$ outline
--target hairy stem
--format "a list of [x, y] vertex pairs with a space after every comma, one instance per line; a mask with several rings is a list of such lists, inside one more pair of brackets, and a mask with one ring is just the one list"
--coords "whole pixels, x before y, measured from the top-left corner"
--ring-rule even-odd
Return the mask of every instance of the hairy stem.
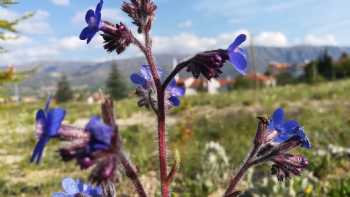
[[224, 197], [230, 197], [236, 192], [235, 189], [237, 185], [240, 181], [244, 175], [251, 166], [253, 166], [252, 160], [255, 156], [258, 150], [258, 148], [259, 147], [255, 146], [254, 147], [250, 153], [249, 154], [246, 160], [239, 170], [236, 175], [232, 177], [229, 183], [229, 185], [224, 195]]
[[147, 196], [139, 178], [136, 170], [133, 166], [131, 162], [127, 158], [122, 150], [122, 142], [118, 127], [116, 123], [115, 118], [113, 111], [113, 101], [110, 99], [108, 97], [102, 105], [102, 116], [105, 123], [109, 125], [113, 128], [115, 132], [115, 136], [113, 140], [114, 144], [116, 148], [116, 153], [124, 168], [127, 176], [132, 182], [134, 186], [136, 191], [140, 197], [147, 197]]
[[161, 186], [162, 192], [162, 196], [165, 197], [169, 197], [169, 186], [167, 182], [167, 156], [166, 149], [167, 151], [166, 137], [165, 118], [166, 120], [165, 111], [164, 92], [162, 88], [162, 86], [157, 69], [156, 65], [155, 65], [151, 50], [148, 47], [148, 52], [146, 55], [147, 60], [150, 65], [152, 74], [156, 86], [157, 92], [158, 112], [157, 116], [158, 120], [158, 140], [159, 152], [160, 172]]
[[159, 155], [160, 171], [161, 189], [162, 197], [170, 197], [169, 188], [169, 184], [167, 180], [167, 155], [166, 130], [165, 123], [166, 119], [165, 112], [165, 92], [162, 87], [162, 83], [158, 71], [157, 66], [155, 63], [154, 58], [152, 53], [151, 44], [152, 42], [150, 37], [149, 32], [145, 32], [145, 45], [142, 44], [138, 39], [133, 36], [133, 42], [144, 54], [147, 61], [150, 66], [152, 77], [156, 88], [157, 94], [157, 102], [158, 108], [157, 112], [158, 132], [158, 143]]

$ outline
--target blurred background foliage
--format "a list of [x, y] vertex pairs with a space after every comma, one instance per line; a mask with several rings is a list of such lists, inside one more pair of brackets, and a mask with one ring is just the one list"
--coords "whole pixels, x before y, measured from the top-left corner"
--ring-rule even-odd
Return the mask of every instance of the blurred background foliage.
[[[305, 173], [284, 183], [279, 183], [273, 178], [269, 176], [271, 170], [266, 166], [261, 166], [249, 172], [239, 187], [244, 192], [243, 196], [347, 196], [350, 190], [350, 158], [350, 132], [350, 120], [348, 115], [350, 111], [350, 80], [338, 80], [338, 81], [308, 85], [306, 84], [288, 85], [258, 90], [237, 90], [216, 95], [210, 95], [202, 92], [198, 95], [185, 97], [181, 106], [170, 113], [168, 118], [170, 163], [174, 161], [174, 149], [179, 150], [181, 157], [181, 165], [173, 187], [173, 196], [220, 196], [227, 183], [227, 179], [244, 158], [246, 152], [249, 148], [256, 129], [256, 115], [269, 115], [275, 108], [280, 106], [284, 107], [289, 118], [296, 119], [302, 123], [313, 145], [311, 151], [300, 150], [310, 159], [310, 165]], [[80, 177], [86, 180], [89, 171], [81, 171], [71, 163], [65, 163], [59, 160], [56, 150], [61, 144], [55, 141], [51, 141], [45, 153], [43, 161], [39, 166], [32, 165], [28, 163], [35, 140], [34, 131], [34, 114], [36, 110], [44, 105], [44, 98], [41, 102], [28, 104], [22, 103], [7, 103], [0, 106], [1, 119], [0, 124], [0, 196], [46, 196], [55, 191], [60, 191], [60, 180], [66, 176]], [[115, 107], [127, 153], [140, 171], [141, 178], [151, 196], [157, 196], [158, 187], [156, 137], [154, 131], [156, 127], [154, 118], [151, 113], [145, 110], [140, 110], [136, 105], [136, 98], [129, 96], [128, 98], [118, 101]], [[83, 127], [90, 117], [100, 113], [100, 105], [73, 100], [59, 105], [68, 109], [66, 122]], [[121, 178], [118, 184], [118, 191], [121, 196], [134, 196], [131, 184], [121, 172]]]

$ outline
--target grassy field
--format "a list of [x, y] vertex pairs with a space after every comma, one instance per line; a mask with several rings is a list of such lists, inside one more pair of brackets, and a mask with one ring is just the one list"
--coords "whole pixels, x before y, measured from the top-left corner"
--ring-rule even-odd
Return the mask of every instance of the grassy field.
[[[269, 185], [275, 179], [267, 178], [270, 170], [265, 166], [261, 166], [243, 181], [239, 188], [250, 191], [245, 196], [250, 196], [255, 192], [267, 196], [342, 196], [350, 195], [350, 160], [347, 154], [342, 155], [330, 148], [330, 144], [343, 147], [350, 147], [350, 80], [312, 85], [287, 86], [260, 90], [242, 90], [216, 95], [210, 95], [202, 94], [184, 98], [181, 107], [170, 112], [168, 120], [169, 144], [170, 154], [175, 149], [179, 150], [182, 163], [173, 188], [174, 196], [218, 196], [224, 187], [230, 174], [244, 158], [246, 152], [249, 148], [256, 129], [256, 115], [268, 115], [276, 108], [281, 106], [285, 108], [288, 117], [295, 119], [301, 122], [313, 145], [312, 151], [303, 151], [310, 160], [310, 166], [303, 176], [285, 184]], [[79, 170], [73, 163], [64, 163], [60, 161], [56, 149], [63, 144], [56, 141], [51, 141], [46, 149], [43, 161], [40, 165], [32, 165], [28, 161], [35, 143], [34, 128], [34, 120], [35, 110], [43, 106], [43, 102], [34, 104], [8, 104], [0, 106], [0, 196], [48, 196], [55, 191], [60, 191], [60, 182], [62, 177], [69, 176], [86, 179], [88, 172]], [[152, 197], [158, 186], [157, 177], [157, 156], [155, 128], [155, 121], [151, 113], [137, 108], [135, 99], [125, 99], [117, 104], [116, 109], [126, 149], [131, 159], [140, 170], [142, 178]], [[63, 105], [68, 111], [66, 122], [80, 126], [84, 126], [90, 116], [99, 114], [99, 106], [83, 104], [79, 102], [74, 102]], [[121, 173], [121, 182], [118, 187], [118, 191], [126, 196], [133, 196], [130, 183]], [[173, 161], [172, 153], [168, 160]]]

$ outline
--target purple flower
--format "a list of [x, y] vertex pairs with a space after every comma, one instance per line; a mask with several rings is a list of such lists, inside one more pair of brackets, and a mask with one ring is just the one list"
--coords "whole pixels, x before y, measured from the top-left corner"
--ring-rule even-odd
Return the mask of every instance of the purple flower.
[[85, 130], [90, 133], [89, 150], [89, 152], [93, 152], [101, 150], [107, 150], [111, 145], [112, 138], [113, 134], [113, 129], [104, 123], [102, 121], [100, 117], [95, 116], [91, 118], [88, 124], [86, 125]]
[[229, 47], [228, 50], [227, 48], [230, 63], [234, 65], [234, 67], [237, 71], [243, 75], [245, 75], [247, 70], [247, 55], [246, 51], [242, 48], [238, 47], [246, 40], [246, 35], [244, 34], [240, 34]]
[[80, 35], [80, 39], [83, 40], [87, 40], [87, 42], [88, 44], [100, 29], [101, 25], [101, 12], [103, 4], [103, 0], [99, 0], [101, 1], [97, 4], [95, 11], [91, 9], [86, 12], [85, 20], [88, 25], [88, 26], [83, 29]]
[[209, 80], [212, 78], [217, 78], [222, 73], [221, 69], [226, 61], [228, 61], [234, 65], [235, 70], [242, 74], [246, 74], [247, 68], [247, 57], [246, 53], [244, 49], [239, 47], [246, 39], [246, 35], [240, 34], [228, 48], [227, 50], [220, 49], [209, 51], [202, 52], [196, 55], [192, 58], [182, 63], [183, 64], [187, 65], [187, 71], [192, 73], [195, 78], [198, 78], [202, 74]]
[[274, 112], [268, 124], [267, 131], [267, 135], [265, 135], [266, 141], [272, 140], [277, 143], [282, 143], [286, 142], [290, 139], [292, 138], [297, 140], [301, 143], [302, 147], [309, 148], [311, 148], [311, 145], [306, 135], [305, 134], [304, 129], [300, 126], [298, 122], [294, 120], [285, 120], [284, 117], [284, 112], [282, 108], [277, 108]]
[[30, 161], [33, 162], [39, 163], [41, 159], [43, 152], [45, 146], [51, 138], [53, 138], [58, 137], [60, 128], [65, 116], [65, 110], [61, 108], [54, 108], [50, 109], [49, 107], [51, 99], [51, 97], [49, 97], [46, 103], [46, 105], [44, 109], [40, 109], [36, 114], [36, 131], [38, 135], [38, 139], [39, 139], [33, 151], [32, 156]]
[[[133, 73], [130, 77], [131, 81], [140, 88], [142, 88], [140, 89], [136, 92], [141, 93], [137, 95], [140, 96], [142, 102], [154, 102], [156, 101], [152, 99], [154, 98], [149, 98], [149, 90], [152, 94], [153, 93], [155, 92], [153, 82], [150, 66], [148, 65], [142, 65], [140, 70], [141, 74], [141, 75], [137, 73]], [[166, 89], [166, 96], [168, 101], [171, 106], [178, 106], [180, 105], [180, 101], [178, 97], [184, 96], [185, 92], [185, 89], [176, 85], [176, 81], [172, 80]], [[157, 68], [158, 73], [161, 77], [163, 73], [162, 69]]]
[[122, 6], [122, 10], [126, 13], [133, 19], [133, 24], [135, 24], [138, 28], [138, 33], [141, 33], [145, 31], [148, 32], [151, 28], [152, 23], [154, 18], [155, 11], [157, 7], [153, 2], [152, 0], [141, 0], [143, 1], [135, 0], [131, 0], [131, 2], [124, 2]]
[[168, 101], [169, 101], [171, 105], [176, 107], [180, 105], [180, 99], [177, 97], [181, 97], [185, 95], [185, 88], [177, 86], [176, 81], [174, 80], [172, 80], [169, 84], [167, 88], [166, 87], [166, 91], [168, 95]]
[[[137, 73], [133, 73], [130, 77], [131, 81], [136, 85], [141, 86], [146, 89], [150, 88], [152, 86], [153, 80], [151, 70], [149, 65], [142, 65], [140, 70], [141, 74], [141, 75]], [[157, 71], [160, 77], [163, 75], [163, 70], [157, 67]]]
[[288, 178], [292, 175], [296, 176], [300, 175], [303, 170], [307, 167], [309, 163], [307, 159], [304, 157], [299, 155], [285, 154], [280, 154], [276, 156], [271, 160], [275, 163], [272, 166], [272, 174], [277, 176], [277, 177], [279, 181], [283, 181], [284, 179]]
[[102, 197], [102, 189], [99, 187], [94, 187], [90, 185], [85, 184], [79, 180], [75, 180], [69, 177], [68, 178], [64, 178], [62, 181], [62, 187], [64, 191], [65, 192], [57, 192], [52, 195], [52, 197], [72, 197], [79, 196], [98, 197]]
[[76, 143], [72, 142], [71, 146], [63, 148], [59, 150], [60, 155], [64, 161], [71, 161], [75, 158], [81, 169], [86, 169], [90, 167], [95, 164], [98, 159], [100, 159], [96, 154], [96, 153], [110, 150], [112, 146], [111, 146], [113, 135], [113, 129], [104, 123], [102, 121], [100, 117], [95, 116], [90, 119], [85, 128], [85, 132], [89, 134], [89, 140], [81, 140]]
[[126, 48], [131, 44], [133, 40], [132, 35], [127, 27], [122, 23], [119, 24], [113, 25], [105, 24], [103, 28], [102, 26], [102, 31], [104, 31], [104, 35], [103, 33], [102, 36], [104, 40], [104, 48], [108, 51], [106, 52], [111, 52], [116, 51], [118, 55], [125, 51]]

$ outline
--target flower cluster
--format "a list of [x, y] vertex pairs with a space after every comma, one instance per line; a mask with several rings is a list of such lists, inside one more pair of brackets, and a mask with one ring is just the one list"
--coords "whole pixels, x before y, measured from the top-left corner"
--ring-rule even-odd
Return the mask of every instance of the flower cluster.
[[[144, 106], [148, 108], [151, 107], [156, 107], [155, 102], [156, 104], [156, 98], [154, 93], [156, 92], [151, 72], [150, 67], [149, 65], [142, 65], [140, 70], [141, 74], [141, 75], [137, 73], [133, 73], [130, 77], [131, 81], [137, 86], [136, 94], [138, 95], [140, 99], [138, 103], [140, 107], [141, 106]], [[180, 102], [179, 97], [184, 96], [186, 90], [182, 87], [177, 86], [176, 81], [172, 80], [169, 84], [166, 89], [166, 97], [168, 102], [167, 103], [169, 107], [175, 106], [179, 106]], [[162, 76], [164, 71], [158, 68], [157, 71], [160, 76]]]
[[132, 42], [132, 37], [130, 32], [126, 26], [122, 23], [115, 25], [115, 30], [111, 32], [102, 34], [102, 36], [104, 40], [104, 48], [109, 52], [117, 51], [117, 54], [121, 54]]
[[257, 152], [258, 160], [263, 161], [268, 160], [274, 163], [272, 167], [272, 173], [276, 175], [281, 182], [292, 175], [299, 175], [306, 166], [307, 168], [308, 162], [304, 156], [290, 154], [289, 151], [299, 146], [309, 149], [311, 145], [303, 129], [296, 120], [284, 120], [284, 112], [282, 108], [278, 108], [273, 114], [269, 121], [264, 121], [262, 118], [260, 124], [265, 125], [258, 129], [257, 138], [255, 142], [257, 147], [259, 147], [259, 151]]
[[72, 161], [74, 158], [81, 169], [87, 169], [95, 165], [92, 175], [90, 177], [93, 182], [100, 184], [116, 179], [116, 155], [113, 154], [114, 148], [113, 150], [112, 141], [114, 136], [114, 132], [112, 128], [101, 121], [100, 117], [94, 116], [90, 120], [83, 131], [89, 133], [89, 140], [81, 141], [72, 141], [71, 145], [67, 147], [60, 148], [59, 152], [61, 156], [64, 161]]
[[96, 166], [91, 177], [91, 180], [99, 184], [113, 180], [116, 178], [116, 155], [111, 153], [115, 152], [114, 147], [112, 145], [112, 141], [114, 137], [114, 132], [112, 128], [104, 123], [99, 117], [95, 116], [91, 118], [84, 129], [62, 124], [65, 114], [65, 110], [61, 108], [57, 108], [49, 109], [50, 99], [49, 97], [45, 109], [41, 109], [37, 112], [36, 119], [36, 132], [39, 139], [35, 147], [31, 158], [31, 162], [39, 163], [43, 153], [44, 148], [50, 139], [57, 138], [70, 142], [68, 145], [59, 149], [60, 155], [64, 161], [70, 161], [75, 159], [81, 169], [87, 169], [94, 165]]
[[246, 35], [240, 34], [228, 48], [227, 50], [220, 49], [211, 51], [206, 51], [198, 54], [192, 58], [183, 63], [183, 64], [187, 65], [187, 71], [192, 73], [195, 78], [198, 78], [201, 74], [207, 78], [208, 80], [212, 78], [217, 78], [222, 73], [221, 69], [224, 65], [227, 60], [234, 66], [235, 70], [244, 75], [246, 74], [247, 70], [247, 58], [246, 51], [242, 48], [238, 47], [246, 40]]
[[152, 24], [154, 17], [155, 11], [158, 7], [151, 1], [153, 0], [130, 0], [130, 2], [124, 2], [122, 6], [122, 10], [126, 13], [133, 19], [133, 24], [135, 24], [138, 28], [138, 33], [147, 32], [151, 29]]

